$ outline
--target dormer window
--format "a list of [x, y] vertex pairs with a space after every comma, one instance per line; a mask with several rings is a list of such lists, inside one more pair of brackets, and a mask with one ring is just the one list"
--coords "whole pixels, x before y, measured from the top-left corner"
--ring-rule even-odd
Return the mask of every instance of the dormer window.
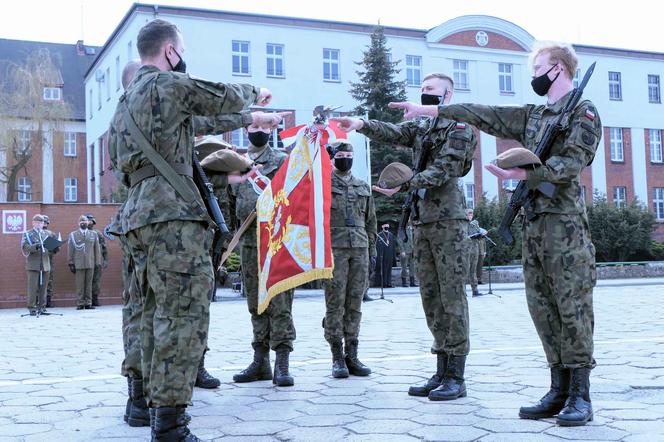
[[44, 87], [43, 92], [43, 99], [49, 101], [57, 101], [62, 100], [62, 88], [60, 87]]

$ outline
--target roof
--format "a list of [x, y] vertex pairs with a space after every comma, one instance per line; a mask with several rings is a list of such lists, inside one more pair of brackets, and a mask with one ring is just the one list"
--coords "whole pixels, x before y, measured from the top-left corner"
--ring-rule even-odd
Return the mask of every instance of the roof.
[[[59, 68], [63, 86], [63, 100], [71, 106], [72, 110], [71, 119], [85, 121], [85, 95], [84, 74], [94, 60], [99, 48], [81, 44], [67, 44], [43, 42], [20, 40], [0, 39], [0, 72], [4, 74], [9, 64], [21, 64], [25, 61], [28, 54], [40, 49], [48, 49], [54, 63]], [[79, 55], [79, 45], [83, 54]]]

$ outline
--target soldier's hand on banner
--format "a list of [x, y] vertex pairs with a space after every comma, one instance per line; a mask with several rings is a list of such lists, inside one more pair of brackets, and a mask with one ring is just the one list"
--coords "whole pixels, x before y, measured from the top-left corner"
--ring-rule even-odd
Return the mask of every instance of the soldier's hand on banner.
[[379, 187], [373, 184], [372, 189], [373, 190], [387, 196], [391, 196], [398, 192], [401, 188], [401, 186], [395, 188], [387, 189]]
[[288, 111], [282, 112], [269, 113], [257, 111], [251, 113], [254, 125], [257, 125], [263, 127], [267, 127], [273, 129], [277, 127], [282, 121], [284, 117], [292, 114], [293, 113]]
[[259, 94], [256, 100], [255, 104], [259, 106], [266, 106], [271, 102], [272, 98], [272, 94], [270, 90], [266, 88], [261, 87], [260, 90]]
[[258, 170], [264, 166], [261, 164], [254, 164], [251, 169], [247, 172], [243, 173], [237, 172], [232, 172], [227, 175], [228, 184], [238, 184], [243, 182], [247, 180], [249, 176], [250, 176]]
[[412, 119], [419, 116], [427, 116], [436, 117], [438, 114], [438, 107], [434, 105], [427, 105], [425, 106], [410, 102], [392, 102], [388, 103], [388, 108], [399, 109], [404, 110], [404, 119], [407, 120]]
[[488, 164], [484, 166], [488, 171], [499, 178], [506, 179], [527, 180], [527, 173], [525, 169], [517, 168], [503, 169], [493, 164]]
[[360, 119], [356, 118], [346, 117], [334, 117], [329, 119], [329, 121], [333, 121], [337, 123], [339, 128], [340, 129], [345, 132], [350, 132], [354, 130], [360, 130], [364, 125], [364, 121]]

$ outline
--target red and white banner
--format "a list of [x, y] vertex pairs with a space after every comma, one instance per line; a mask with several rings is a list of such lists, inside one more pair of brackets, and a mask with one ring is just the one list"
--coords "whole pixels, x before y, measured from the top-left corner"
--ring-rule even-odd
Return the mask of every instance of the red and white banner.
[[[324, 128], [315, 128], [320, 132], [320, 136], [318, 140], [321, 146], [325, 147], [326, 144], [333, 142], [337, 139], [347, 139], [347, 134], [340, 129], [335, 121], [329, 121]], [[310, 134], [312, 130], [312, 126], [304, 125], [299, 125], [283, 130], [279, 134], [284, 146], [289, 146], [296, 142], [306, 134]]]
[[331, 176], [331, 166], [328, 154], [321, 147], [323, 137], [328, 141], [330, 136], [325, 129], [321, 130], [313, 125], [298, 131], [296, 144], [289, 157], [272, 179], [270, 184], [259, 197], [257, 203], [257, 228], [259, 281], [258, 290], [258, 313], [265, 311], [273, 297], [287, 290], [316, 279], [332, 278], [333, 264], [330, 236]]

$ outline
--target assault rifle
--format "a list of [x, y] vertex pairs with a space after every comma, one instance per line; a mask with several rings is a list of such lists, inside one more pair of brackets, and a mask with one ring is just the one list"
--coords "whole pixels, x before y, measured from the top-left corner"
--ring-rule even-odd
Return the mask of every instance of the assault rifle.
[[[549, 198], [555, 198], [556, 185], [546, 182], [542, 183], [535, 189], [527, 189], [525, 181], [520, 181], [511, 197], [498, 229], [498, 233], [508, 245], [513, 244], [514, 240], [510, 227], [522, 207], [526, 208], [526, 216], [529, 221], [537, 217], [533, 210], [534, 200], [538, 192]], [[567, 128], [562, 124], [567, 120], [581, 99], [583, 91], [593, 72], [596, 63], [593, 63], [586, 72], [580, 85], [574, 89], [558, 117], [553, 121], [547, 124], [543, 135], [534, 152], [540, 159], [543, 164], [550, 155], [551, 148], [556, 137]]]

